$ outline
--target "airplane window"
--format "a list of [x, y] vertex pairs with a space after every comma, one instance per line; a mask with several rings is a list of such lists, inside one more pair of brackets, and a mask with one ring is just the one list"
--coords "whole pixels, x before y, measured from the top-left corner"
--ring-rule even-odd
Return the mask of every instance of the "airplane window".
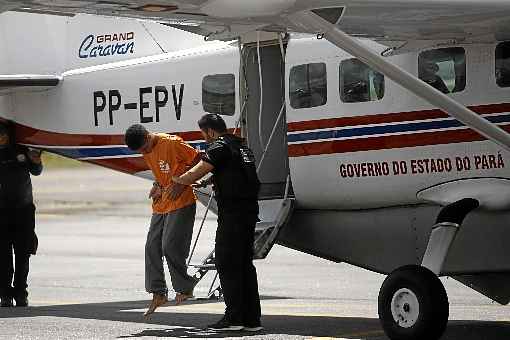
[[290, 102], [291, 106], [296, 109], [305, 108], [309, 108], [324, 105], [327, 101], [327, 82], [326, 63], [311, 63], [293, 67], [290, 72], [289, 86]]
[[444, 48], [426, 51], [421, 53], [418, 58], [418, 74], [419, 78], [431, 86], [446, 94], [463, 91], [466, 84], [466, 76], [465, 53], [464, 49], [459, 47], [453, 48]]
[[339, 68], [340, 76], [340, 82], [339, 86], [340, 90], [340, 96], [342, 101], [348, 103], [374, 101], [382, 99], [384, 95], [385, 88], [384, 75], [374, 70], [359, 60], [352, 58], [354, 59], [343, 60], [340, 64]]
[[503, 42], [498, 44], [496, 48], [495, 73], [497, 85], [500, 87], [510, 87], [510, 42]]
[[235, 76], [232, 74], [216, 74], [214, 75], [209, 75], [204, 77], [202, 83], [202, 103], [204, 111], [211, 113], [216, 113], [222, 115], [233, 115], [235, 112]]

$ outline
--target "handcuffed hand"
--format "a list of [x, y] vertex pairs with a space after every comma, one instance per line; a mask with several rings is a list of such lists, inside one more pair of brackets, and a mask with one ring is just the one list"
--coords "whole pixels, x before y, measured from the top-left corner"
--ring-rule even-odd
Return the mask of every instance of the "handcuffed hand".
[[151, 189], [150, 193], [149, 194], [149, 198], [152, 198], [153, 202], [155, 203], [159, 201], [161, 199], [162, 195], [162, 188], [158, 185], [155, 184]]
[[167, 193], [170, 200], [177, 200], [181, 195], [187, 187], [188, 186], [173, 182], [169, 187], [165, 188], [165, 192]]

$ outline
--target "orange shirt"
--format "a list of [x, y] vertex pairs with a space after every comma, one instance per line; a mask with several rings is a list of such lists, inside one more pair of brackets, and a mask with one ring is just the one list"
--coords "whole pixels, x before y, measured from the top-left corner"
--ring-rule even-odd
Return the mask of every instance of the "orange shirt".
[[[151, 152], [143, 155], [144, 159], [154, 175], [157, 182], [163, 187], [167, 187], [172, 183], [171, 176], [179, 176], [191, 168], [192, 162], [198, 154], [196, 150], [184, 142], [182, 138], [178, 136], [165, 134], [157, 134], [157, 141]], [[170, 200], [165, 192], [160, 200], [152, 205], [153, 212], [161, 214], [170, 212], [187, 206], [195, 203], [196, 197], [191, 187], [192, 186], [188, 186], [177, 200]]]

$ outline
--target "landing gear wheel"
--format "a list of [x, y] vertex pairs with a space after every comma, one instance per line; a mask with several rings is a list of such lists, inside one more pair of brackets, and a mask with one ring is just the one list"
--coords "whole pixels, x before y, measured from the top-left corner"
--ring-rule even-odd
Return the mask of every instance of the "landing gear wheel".
[[379, 319], [386, 334], [391, 340], [438, 340], [444, 332], [448, 321], [449, 309], [448, 298], [445, 289], [438, 277], [425, 267], [414, 265], [408, 265], [397, 269], [390, 274], [383, 283], [379, 293], [378, 304]]

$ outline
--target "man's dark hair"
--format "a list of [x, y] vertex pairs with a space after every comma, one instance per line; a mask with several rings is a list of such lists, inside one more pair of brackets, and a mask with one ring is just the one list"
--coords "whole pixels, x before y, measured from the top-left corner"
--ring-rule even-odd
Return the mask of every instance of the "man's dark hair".
[[227, 131], [226, 123], [225, 122], [221, 116], [217, 114], [207, 114], [203, 116], [202, 116], [198, 122], [199, 127], [203, 130], [207, 129], [211, 129], [219, 133], [226, 133]]
[[145, 144], [146, 138], [149, 133], [141, 124], [134, 124], [127, 129], [125, 133], [125, 143], [129, 149], [134, 150], [138, 150]]

